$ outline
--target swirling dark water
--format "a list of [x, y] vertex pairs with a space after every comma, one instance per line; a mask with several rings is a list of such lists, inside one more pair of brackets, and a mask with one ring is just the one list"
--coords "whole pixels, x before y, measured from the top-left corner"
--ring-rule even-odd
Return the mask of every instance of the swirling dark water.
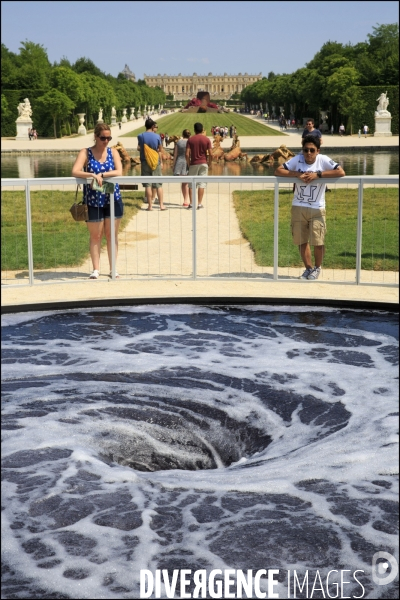
[[[3, 316], [3, 598], [139, 598], [139, 570], [279, 569], [278, 597], [288, 598], [285, 578], [287, 569], [325, 573], [332, 569], [360, 570], [366, 598], [397, 597], [395, 583], [380, 587], [371, 580], [371, 558], [378, 550], [397, 554], [397, 521], [398, 317], [385, 312], [300, 308], [156, 306], [126, 309], [102, 309]], [[360, 586], [351, 581], [346, 588], [347, 597], [360, 596]]]

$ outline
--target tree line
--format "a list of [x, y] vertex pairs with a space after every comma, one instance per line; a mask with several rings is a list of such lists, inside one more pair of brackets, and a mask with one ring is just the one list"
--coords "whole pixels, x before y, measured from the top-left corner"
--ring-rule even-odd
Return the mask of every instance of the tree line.
[[165, 94], [161, 89], [148, 87], [143, 80], [132, 82], [121, 73], [116, 77], [104, 73], [88, 58], [82, 57], [72, 64], [65, 57], [51, 65], [46, 50], [42, 45], [29, 41], [22, 42], [18, 54], [9, 51], [3, 43], [1, 49], [1, 73], [2, 83], [1, 106], [1, 136], [16, 136], [15, 121], [18, 115], [17, 106], [25, 97], [29, 98], [33, 113], [33, 122], [41, 137], [59, 137], [73, 133], [77, 133], [79, 125], [78, 113], [86, 113], [86, 129], [93, 129], [97, 121], [99, 108], [103, 108], [103, 120], [109, 123], [111, 119], [111, 107], [116, 106], [118, 120], [122, 117], [122, 109], [141, 106], [165, 104]]
[[241, 94], [241, 100], [247, 104], [259, 106], [268, 102], [270, 112], [272, 106], [285, 106], [285, 115], [289, 116], [290, 105], [294, 106], [296, 118], [314, 117], [318, 124], [320, 110], [329, 111], [329, 125], [334, 124], [336, 131], [340, 121], [344, 121], [348, 128], [358, 129], [363, 121], [369, 118], [371, 96], [366, 88], [377, 85], [383, 92], [390, 86], [397, 87], [397, 93], [391, 93], [389, 110], [397, 115], [397, 134], [398, 132], [398, 88], [399, 66], [399, 28], [397, 24], [376, 25], [367, 36], [367, 41], [355, 44], [343, 44], [332, 41], [326, 42], [312, 60], [303, 67], [290, 74], [276, 74], [272, 72], [259, 81], [245, 88]]

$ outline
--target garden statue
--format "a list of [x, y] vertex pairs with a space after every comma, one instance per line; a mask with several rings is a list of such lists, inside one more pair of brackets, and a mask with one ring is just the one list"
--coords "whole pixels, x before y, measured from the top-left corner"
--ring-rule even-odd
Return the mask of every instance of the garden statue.
[[329, 128], [326, 122], [326, 121], [328, 117], [328, 112], [330, 111], [325, 111], [321, 110], [320, 113], [321, 119], [320, 128], [319, 128], [321, 132], [325, 132], [328, 131]]
[[389, 103], [389, 99], [387, 96], [387, 92], [380, 94], [379, 98], [377, 99], [378, 103], [377, 109], [375, 112], [375, 127], [374, 136], [379, 137], [387, 137], [392, 136], [391, 129], [391, 122], [392, 118], [391, 114], [387, 109]]
[[387, 110], [388, 105], [389, 103], [389, 99], [387, 96], [387, 92], [385, 93], [381, 93], [379, 98], [377, 99], [378, 103], [377, 109], [375, 113], [375, 114], [380, 115], [383, 113], [390, 114]]
[[18, 108], [19, 117], [18, 118], [22, 120], [29, 119], [32, 115], [32, 111], [29, 99], [25, 98], [24, 102], [19, 103]]
[[98, 118], [97, 122], [99, 123], [103, 122], [103, 110], [101, 107], [99, 110], [98, 117]]
[[28, 98], [25, 98], [24, 102], [19, 103], [18, 108], [17, 106], [19, 116], [16, 120], [16, 128], [17, 132], [16, 139], [19, 140], [30, 140], [29, 134], [32, 127], [32, 111], [30, 103]]
[[114, 105], [111, 109], [111, 126], [115, 126], [116, 124], [116, 110]]

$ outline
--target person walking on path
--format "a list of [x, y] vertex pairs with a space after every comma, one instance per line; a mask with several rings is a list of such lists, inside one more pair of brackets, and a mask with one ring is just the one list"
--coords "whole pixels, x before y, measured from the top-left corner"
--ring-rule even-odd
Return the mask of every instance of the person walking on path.
[[369, 131], [369, 130], [368, 126], [365, 124], [364, 123], [363, 130], [364, 136], [366, 139]]
[[[95, 180], [98, 186], [102, 186], [107, 178], [122, 175], [122, 164], [119, 154], [116, 149], [107, 147], [112, 138], [109, 125], [105, 123], [98, 123], [94, 129], [95, 143], [93, 147], [81, 149], [72, 169], [72, 177], [91, 179]], [[98, 279], [100, 272], [100, 262], [101, 242], [104, 234], [107, 241], [107, 248], [111, 274], [111, 231], [110, 194], [93, 189], [91, 185], [83, 184], [83, 199], [88, 208], [88, 220], [86, 221], [90, 237], [90, 253], [93, 266], [93, 271], [89, 279]], [[118, 232], [123, 212], [123, 204], [118, 184], [114, 186], [115, 241], [115, 257], [117, 257], [118, 247]], [[115, 277], [119, 277], [118, 272]]]
[[[211, 165], [212, 157], [212, 147], [209, 138], [204, 135], [203, 125], [197, 122], [194, 125], [195, 134], [188, 139], [186, 149], [186, 159], [188, 167], [188, 174], [194, 176], [206, 176], [208, 173], [208, 166]], [[202, 182], [197, 184], [198, 192], [198, 209], [203, 208], [203, 200], [206, 183]], [[190, 203], [188, 209], [192, 209], [192, 185], [189, 183], [189, 191]]]
[[[150, 118], [148, 118], [145, 123], [146, 132], [138, 135], [138, 144], [137, 148], [140, 152], [141, 168], [141, 175], [150, 177], [155, 176], [162, 176], [161, 167], [161, 161], [162, 145], [161, 138], [156, 132], [157, 124]], [[167, 210], [164, 205], [163, 196], [162, 183], [151, 183], [147, 182], [142, 184], [145, 189], [145, 194], [148, 205], [147, 211], [153, 211], [152, 205], [153, 201], [152, 189], [157, 190], [161, 211]], [[145, 150], [145, 146], [154, 152], [158, 152], [158, 162], [153, 170], [146, 160]]]
[[345, 128], [342, 122], [341, 125], [339, 127], [339, 135], [342, 136], [343, 136], [345, 132]]
[[[293, 242], [298, 246], [305, 269], [299, 279], [315, 280], [319, 277], [325, 250], [324, 240], [326, 231], [325, 192], [326, 184], [321, 182], [322, 178], [333, 178], [346, 176], [343, 168], [327, 156], [320, 154], [320, 140], [316, 136], [308, 135], [302, 141], [302, 152], [291, 159], [276, 169], [274, 175], [280, 177], [288, 177], [297, 178], [301, 181], [295, 184], [291, 215], [291, 223]], [[314, 246], [314, 258], [315, 266], [312, 265], [311, 246]]]
[[320, 130], [315, 128], [314, 125], [314, 119], [309, 118], [306, 123], [306, 127], [303, 132], [302, 134], [302, 138], [303, 140], [306, 136], [311, 135], [319, 139], [320, 141], [321, 146], [322, 144], [322, 135]]
[[[183, 176], [188, 174], [188, 168], [186, 160], [186, 152], [187, 142], [190, 137], [191, 133], [188, 129], [184, 129], [182, 134], [182, 138], [175, 144], [174, 152], [173, 165], [173, 172], [174, 176]], [[189, 185], [187, 182], [181, 184], [181, 188], [184, 201], [183, 202], [183, 207], [189, 207]]]

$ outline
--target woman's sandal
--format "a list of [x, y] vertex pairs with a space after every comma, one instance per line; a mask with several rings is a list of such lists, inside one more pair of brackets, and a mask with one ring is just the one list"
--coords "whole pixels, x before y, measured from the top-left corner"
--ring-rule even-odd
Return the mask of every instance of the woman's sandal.
[[99, 275], [99, 271], [95, 269], [94, 271], [93, 269], [93, 271], [89, 277], [89, 279], [98, 279]]

